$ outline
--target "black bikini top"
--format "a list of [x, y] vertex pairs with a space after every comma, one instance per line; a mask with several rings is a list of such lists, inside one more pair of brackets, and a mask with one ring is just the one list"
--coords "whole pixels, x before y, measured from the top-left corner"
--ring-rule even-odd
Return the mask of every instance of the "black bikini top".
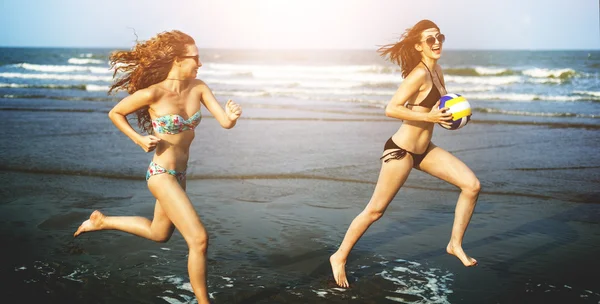
[[[432, 108], [441, 97], [441, 95], [434, 82], [433, 81], [433, 76], [431, 72], [427, 66], [421, 61], [428, 71], [431, 77], [432, 81], [432, 87], [429, 93], [422, 101], [417, 104], [414, 104], [406, 103], [405, 106], [419, 106], [423, 107]], [[445, 89], [438, 76], [437, 78], [440, 83], [444, 89]], [[436, 75], [437, 77], [437, 72]]]

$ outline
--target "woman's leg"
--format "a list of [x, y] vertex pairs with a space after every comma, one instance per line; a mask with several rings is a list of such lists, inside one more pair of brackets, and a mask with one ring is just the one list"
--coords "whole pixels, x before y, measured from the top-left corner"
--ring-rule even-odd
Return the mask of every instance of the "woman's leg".
[[154, 214], [152, 221], [146, 218], [138, 216], [106, 216], [96, 209], [92, 214], [89, 219], [82, 223], [74, 235], [76, 237], [82, 233], [87, 232], [103, 230], [117, 230], [129, 233], [158, 242], [165, 242], [169, 240], [174, 230], [174, 226], [163, 210], [159, 201], [156, 199]]
[[477, 264], [477, 261], [466, 254], [462, 248], [463, 238], [473, 213], [480, 190], [480, 183], [475, 175], [462, 161], [443, 149], [431, 144], [429, 149], [429, 153], [425, 156], [418, 169], [452, 184], [461, 189], [455, 211], [455, 216], [450, 241], [447, 247], [447, 252], [459, 258], [465, 266], [473, 266]]
[[148, 181], [148, 186], [153, 195], [157, 198], [164, 212], [183, 236], [189, 248], [188, 269], [191, 284], [199, 304], [209, 303], [206, 282], [206, 257], [208, 242], [208, 235], [186, 193], [174, 176], [167, 174], [159, 174], [151, 177]]
[[[154, 214], [152, 221], [140, 216], [106, 216], [97, 210], [92, 213], [89, 220], [84, 221], [73, 235], [76, 237], [82, 233], [101, 230], [117, 230], [129, 233], [158, 242], [165, 242], [169, 240], [174, 230], [173, 224], [167, 216], [161, 206], [160, 202], [156, 199]], [[184, 179], [180, 184], [185, 191], [186, 185]]]
[[377, 184], [371, 199], [363, 211], [352, 221], [338, 250], [330, 257], [330, 261], [335, 281], [341, 287], [349, 287], [345, 272], [345, 264], [350, 251], [371, 224], [378, 220], [383, 214], [390, 203], [406, 180], [412, 168], [412, 157], [407, 154], [404, 158], [397, 160], [393, 159], [388, 162], [383, 162]]

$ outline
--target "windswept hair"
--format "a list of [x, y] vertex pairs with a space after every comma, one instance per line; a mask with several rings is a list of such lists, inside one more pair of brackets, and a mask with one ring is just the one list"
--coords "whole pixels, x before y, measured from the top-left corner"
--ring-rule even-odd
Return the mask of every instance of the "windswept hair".
[[[178, 30], [160, 33], [147, 41], [139, 42], [129, 51], [116, 51], [111, 54], [109, 58], [110, 69], [114, 69], [113, 78], [114, 81], [107, 94], [121, 90], [125, 90], [130, 94], [160, 82], [166, 79], [176, 58], [180, 56], [185, 56], [186, 52], [186, 45], [195, 44], [194, 39], [188, 35]], [[148, 107], [136, 111], [139, 128], [149, 134], [153, 134], [150, 115], [149, 116]]]
[[415, 49], [414, 45], [420, 42], [422, 32], [427, 29], [433, 28], [440, 29], [434, 22], [425, 19], [420, 21], [411, 28], [407, 29], [402, 35], [399, 42], [382, 46], [377, 51], [383, 58], [387, 57], [388, 60], [401, 66], [402, 75], [405, 79], [411, 71], [418, 65], [421, 59], [420, 53]]

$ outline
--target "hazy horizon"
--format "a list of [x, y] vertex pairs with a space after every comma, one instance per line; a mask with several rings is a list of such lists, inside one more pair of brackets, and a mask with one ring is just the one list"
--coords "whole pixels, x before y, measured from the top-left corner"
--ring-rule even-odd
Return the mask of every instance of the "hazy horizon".
[[[199, 47], [199, 50], [211, 50], [234, 51], [372, 51], [376, 50], [379, 46], [375, 46], [372, 48], [330, 48], [326, 49], [308, 48], [256, 48], [246, 47], [232, 48], [204, 47]], [[57, 49], [107, 49], [124, 50], [131, 49], [132, 45], [128, 47], [126, 46], [36, 46], [34, 45], [18, 46], [7, 45], [9, 46], [0, 45], [0, 48], [5, 48], [7, 49], [12, 48], [16, 49], [20, 48]], [[501, 52], [512, 51], [518, 52], [525, 51], [556, 52], [565, 51], [600, 51], [600, 48], [594, 49], [517, 49], [477, 49], [455, 48], [449, 48], [445, 47], [443, 51], [503, 51]]]
[[[506, 0], [502, 2], [492, 2], [472, 0], [430, 0], [425, 4], [414, 2], [387, 0], [331, 0], [327, 1], [311, 0], [223, 0], [218, 2], [205, 0], [176, 0], [167, 4], [158, 0], [131, 0], [127, 1], [107, 0], [100, 2], [82, 2], [73, 0], [35, 1], [4, 0], [0, 5], [0, 27], [8, 30], [0, 31], [0, 47], [131, 48], [136, 40], [146, 40], [163, 31], [178, 29], [193, 36], [199, 48], [212, 49], [303, 50], [307, 49], [370, 50], [382, 45], [396, 42], [405, 29], [426, 18], [435, 22], [447, 38], [444, 48], [449, 50], [600, 50], [599, 2], [590, 0], [552, 1], [534, 0]], [[33, 1], [36, 9], [30, 9]]]

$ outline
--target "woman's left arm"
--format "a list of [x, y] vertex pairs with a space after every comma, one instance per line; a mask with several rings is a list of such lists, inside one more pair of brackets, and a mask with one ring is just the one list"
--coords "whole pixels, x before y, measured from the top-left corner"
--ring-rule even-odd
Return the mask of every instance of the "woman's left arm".
[[239, 117], [241, 116], [242, 112], [241, 106], [240, 106], [231, 100], [228, 100], [226, 104], [224, 109], [220, 106], [214, 95], [208, 86], [203, 82], [199, 83], [199, 87], [201, 94], [201, 101], [204, 105], [215, 118], [223, 128], [229, 129], [234, 127]]

